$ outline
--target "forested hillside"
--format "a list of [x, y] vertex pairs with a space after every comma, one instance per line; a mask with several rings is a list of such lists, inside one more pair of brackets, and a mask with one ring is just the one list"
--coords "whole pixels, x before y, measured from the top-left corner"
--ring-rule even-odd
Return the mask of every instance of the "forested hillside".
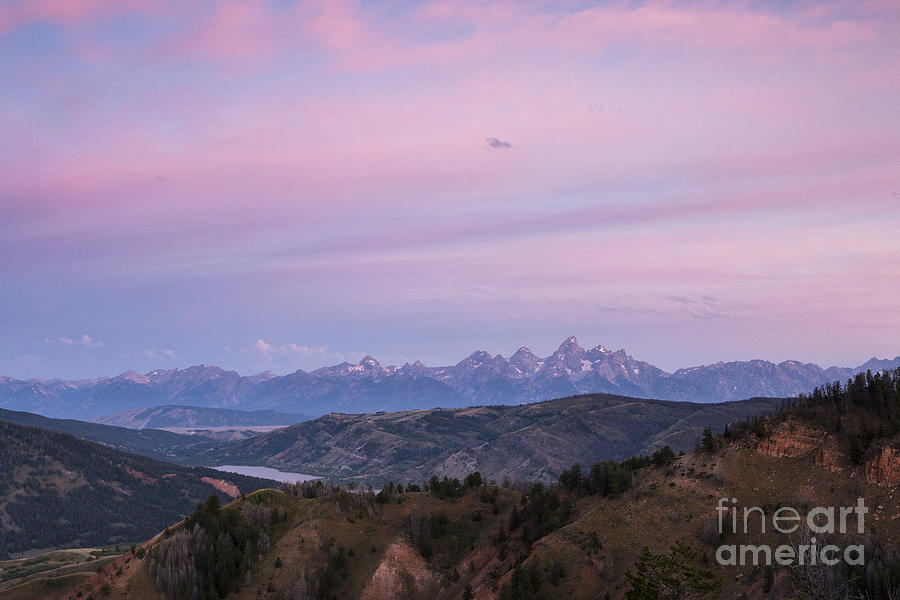
[[149, 537], [193, 510], [197, 502], [215, 493], [225, 499], [271, 485], [275, 482], [202, 468], [188, 468], [120, 452], [64, 434], [0, 422], [0, 560], [30, 549], [103, 545], [137, 541]]

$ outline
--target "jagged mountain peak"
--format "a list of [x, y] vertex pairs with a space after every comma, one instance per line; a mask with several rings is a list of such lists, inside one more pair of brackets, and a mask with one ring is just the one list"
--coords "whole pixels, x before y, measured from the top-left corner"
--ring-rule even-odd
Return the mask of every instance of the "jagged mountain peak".
[[409, 372], [416, 376], [421, 375], [428, 375], [428, 368], [420, 360], [416, 360], [409, 368]]
[[302, 369], [298, 368], [297, 370], [284, 376], [288, 378], [303, 378], [308, 377], [312, 374]]
[[707, 402], [744, 399], [752, 396], [783, 397], [810, 392], [814, 386], [845, 379], [860, 371], [890, 369], [900, 366], [900, 359], [872, 359], [856, 368], [830, 367], [826, 370], [814, 364], [790, 360], [778, 364], [761, 360], [720, 362], [668, 372], [629, 356], [623, 348], [612, 352], [603, 345], [584, 350], [573, 335], [548, 357], [539, 357], [524, 345], [508, 358], [479, 349], [455, 365], [429, 367], [420, 362], [384, 367], [369, 354], [356, 364], [345, 362], [308, 373], [302, 370], [281, 377], [268, 372], [247, 377], [206, 364], [180, 369], [150, 371], [145, 377], [130, 370], [115, 377], [77, 382], [57, 380], [18, 380], [0, 377], [0, 407], [68, 417], [88, 417], [162, 405], [188, 405], [256, 410], [267, 409], [314, 415], [335, 411], [347, 413], [421, 408], [525, 403], [555, 397], [598, 392], [615, 393], [636, 397]]
[[380, 363], [374, 358], [370, 355], [366, 355], [364, 358], [359, 361], [358, 365], [372, 369], [381, 367]]
[[129, 369], [124, 372], [114, 378], [114, 379], [127, 381], [132, 383], [141, 384], [146, 384], [150, 381], [148, 377], [144, 375], [138, 373], [131, 369]]
[[896, 368], [899, 363], [900, 365], [900, 355], [893, 358], [879, 359], [874, 356], [857, 368], [861, 371], [872, 370], [873, 372], [888, 369]]
[[573, 352], [583, 352], [583, 348], [581, 348], [575, 336], [571, 336], [562, 343], [557, 350], [557, 353], [562, 354], [569, 354]]
[[203, 372], [208, 373], [224, 373], [225, 371], [218, 366], [212, 365], [205, 363], [200, 364], [191, 366], [183, 370], [184, 372], [193, 373], [199, 373]]
[[162, 380], [181, 379], [188, 377], [198, 380], [200, 379], [205, 380], [211, 379], [227, 373], [238, 376], [236, 372], [232, 371], [226, 371], [217, 366], [204, 363], [203, 364], [193, 365], [182, 369], [178, 368], [151, 371], [146, 375], [152, 380]]
[[542, 359], [538, 358], [528, 347], [521, 347], [509, 358], [508, 363], [513, 369], [522, 375], [526, 376], [530, 376], [540, 369], [543, 363]]
[[586, 358], [587, 353], [578, 343], [576, 338], [573, 336], [564, 341], [548, 360], [550, 365], [554, 365], [559, 366], [564, 363], [566, 369], [582, 370], [581, 362]]
[[468, 365], [469, 366], [476, 366], [492, 360], [492, 355], [486, 351], [482, 350], [475, 351], [457, 365], [458, 366]]
[[338, 377], [360, 371], [359, 367], [348, 362], [344, 361], [336, 365], [317, 369], [311, 372], [311, 375], [325, 377]]

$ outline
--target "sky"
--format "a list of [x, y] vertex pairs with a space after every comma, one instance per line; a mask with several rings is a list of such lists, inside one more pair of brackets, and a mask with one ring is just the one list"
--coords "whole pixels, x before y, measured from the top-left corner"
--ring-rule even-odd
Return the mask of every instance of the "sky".
[[506, 2], [443, 0], [433, 2], [65, 0], [1, 0], [0, 22], [0, 375], [79, 378], [210, 363], [243, 373], [307, 370], [372, 354], [384, 364], [454, 364], [477, 348], [507, 356], [523, 345], [544, 356], [572, 334], [586, 347], [602, 344], [669, 370], [723, 360], [790, 359], [846, 366], [900, 354], [900, 10], [897, 0], [837, 2]]

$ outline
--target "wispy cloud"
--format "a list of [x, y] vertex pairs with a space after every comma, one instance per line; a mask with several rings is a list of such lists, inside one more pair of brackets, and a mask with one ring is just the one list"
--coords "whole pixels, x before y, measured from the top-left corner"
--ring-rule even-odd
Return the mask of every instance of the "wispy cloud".
[[300, 356], [325, 356], [329, 355], [338, 357], [343, 361], [343, 355], [333, 353], [328, 346], [305, 346], [293, 343], [287, 344], [271, 345], [261, 338], [253, 344], [253, 349], [262, 356], [290, 355], [294, 354]]
[[275, 351], [274, 347], [267, 343], [262, 339], [258, 339], [254, 345], [255, 349], [263, 356], [267, 356], [271, 355]]
[[294, 355], [306, 358], [313, 357], [331, 357], [340, 361], [345, 360], [345, 355], [333, 352], [328, 346], [323, 346], [315, 347], [293, 343], [274, 345], [268, 343], [260, 338], [254, 343], [253, 347], [260, 356], [269, 357], [279, 355]]
[[96, 348], [103, 347], [104, 344], [99, 341], [92, 339], [89, 335], [85, 334], [77, 341], [83, 346], [89, 348]]
[[83, 334], [80, 338], [76, 339], [66, 337], [48, 338], [43, 339], [45, 344], [58, 346], [69, 347], [79, 345], [86, 348], [98, 348], [103, 347], [103, 343], [93, 339], [92, 337], [87, 334]]
[[147, 358], [154, 360], [162, 358], [173, 360], [177, 360], [179, 357], [174, 351], [170, 349], [166, 349], [158, 352], [156, 349], [145, 349], [141, 351], [141, 354]]
[[236, 352], [232, 346], [226, 346], [222, 349], [231, 356], [243, 356], [252, 360], [255, 368], [261, 368], [287, 370], [293, 370], [299, 367], [309, 369], [338, 363], [350, 360], [359, 360], [364, 354], [358, 353], [347, 354], [335, 351], [328, 346], [311, 346], [294, 343], [270, 344], [260, 337], [250, 346], [239, 347]]

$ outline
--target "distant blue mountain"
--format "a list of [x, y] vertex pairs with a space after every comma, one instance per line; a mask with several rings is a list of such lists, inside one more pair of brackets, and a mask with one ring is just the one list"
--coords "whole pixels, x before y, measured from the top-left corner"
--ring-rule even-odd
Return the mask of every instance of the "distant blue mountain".
[[602, 346], [584, 350], [572, 336], [548, 357], [538, 357], [524, 346], [508, 358], [478, 350], [454, 366], [428, 367], [419, 362], [384, 367], [369, 355], [357, 364], [343, 363], [309, 372], [300, 370], [280, 377], [269, 372], [247, 377], [206, 364], [182, 369], [158, 370], [142, 375], [130, 370], [116, 377], [77, 381], [0, 379], [0, 407], [59, 417], [94, 418], [139, 409], [171, 405], [268, 411], [315, 416], [333, 412], [356, 413], [497, 404], [520, 404], [585, 393], [609, 393], [635, 397], [702, 402], [718, 402], [754, 397], [785, 397], [807, 392], [820, 383], [846, 379], [859, 371], [890, 369], [900, 366], [900, 358], [871, 360], [857, 367], [821, 367], [815, 364], [788, 361], [777, 364], [761, 360], [730, 362], [687, 368], [668, 373], [648, 363], [634, 359], [623, 350], [611, 351]]

